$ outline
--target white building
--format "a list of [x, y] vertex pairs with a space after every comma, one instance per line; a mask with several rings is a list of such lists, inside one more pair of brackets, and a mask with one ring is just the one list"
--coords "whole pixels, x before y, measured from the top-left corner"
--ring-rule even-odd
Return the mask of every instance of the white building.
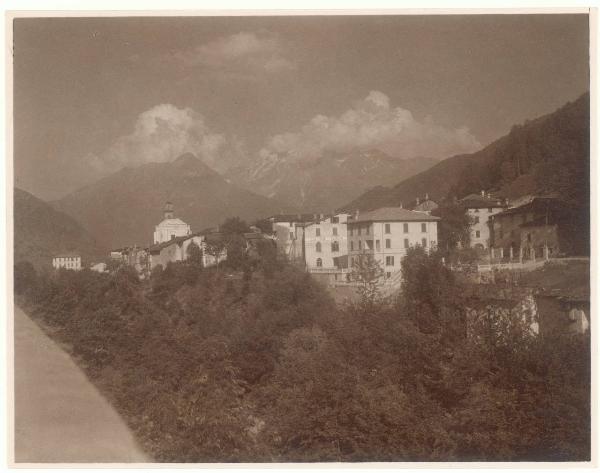
[[490, 247], [490, 227], [489, 220], [491, 216], [501, 212], [506, 208], [501, 199], [492, 197], [481, 190], [481, 194], [471, 194], [460, 200], [460, 204], [466, 209], [468, 215], [472, 221], [470, 236], [470, 246], [482, 250]]
[[78, 254], [67, 253], [69, 254], [64, 254], [53, 257], [53, 268], [56, 269], [63, 268], [77, 271], [81, 270], [81, 258]]
[[275, 237], [278, 253], [279, 255], [284, 256], [291, 261], [304, 261], [304, 251], [303, 247], [304, 229], [306, 226], [319, 218], [319, 216], [312, 214], [279, 214], [269, 218], [272, 224], [272, 231]]
[[148, 249], [150, 270], [161, 264], [164, 269], [169, 262], [177, 262], [187, 260], [190, 256], [190, 245], [194, 244], [198, 246], [202, 253], [202, 266], [205, 267], [213, 266], [227, 258], [227, 252], [224, 247], [219, 255], [212, 255], [207, 250], [207, 241], [217, 240], [221, 238], [221, 234], [215, 233], [202, 234], [197, 232], [196, 234], [177, 237], [168, 241], [154, 245]]
[[172, 202], [166, 202], [164, 210], [164, 219], [155, 227], [154, 238], [154, 244], [160, 244], [179, 237], [190, 235], [191, 231], [190, 225], [177, 218], [174, 217], [174, 211]]
[[310, 269], [315, 268], [323, 268], [330, 269], [339, 268], [338, 262], [340, 257], [348, 254], [347, 221], [350, 214], [340, 213], [306, 225], [304, 228], [304, 250], [306, 266]]
[[350, 269], [360, 254], [371, 254], [381, 265], [386, 277], [390, 278], [394, 273], [401, 270], [401, 261], [410, 247], [420, 245], [428, 249], [437, 246], [438, 237], [437, 224], [439, 218], [420, 212], [397, 208], [388, 207], [358, 214], [347, 222], [348, 234], [348, 252]]

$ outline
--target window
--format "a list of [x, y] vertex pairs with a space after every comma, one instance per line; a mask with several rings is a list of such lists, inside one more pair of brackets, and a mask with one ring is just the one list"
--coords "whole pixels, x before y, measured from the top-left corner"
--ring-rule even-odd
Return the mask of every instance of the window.
[[339, 223], [339, 217], [335, 216], [337, 217], [332, 217], [331, 222], [332, 223], [336, 224]]
[[380, 240], [376, 240], [376, 250], [379, 251], [380, 249]]
[[293, 227], [293, 222], [290, 222], [289, 225], [291, 227]]
[[408, 233], [409, 231], [409, 225], [408, 223], [404, 223], [403, 225], [403, 229], [404, 233]]
[[387, 279], [391, 278], [391, 272], [386, 272], [386, 278], [389, 278]]
[[503, 237], [503, 232], [502, 228], [499, 232], [499, 238], [502, 239]]
[[316, 228], [316, 236], [319, 237], [320, 235], [320, 228]]
[[480, 238], [480, 231], [476, 231], [475, 234], [476, 232], [476, 238]]
[[493, 209], [492, 208], [488, 208], [488, 213], [492, 213], [493, 211]]
[[373, 240], [365, 240], [365, 249], [372, 250], [373, 250]]
[[479, 209], [474, 209], [474, 213], [478, 213], [479, 211]]
[[385, 242], [385, 248], [387, 249], [391, 248], [391, 239], [386, 239]]
[[365, 234], [366, 234], [368, 235], [370, 231], [370, 227], [368, 225], [365, 229]]
[[175, 234], [171, 234], [171, 238], [170, 236], [171, 240], [172, 240], [176, 238]]
[[316, 252], [320, 252], [322, 251], [322, 247], [320, 242], [317, 242], [316, 245]]
[[421, 226], [421, 232], [426, 233], [427, 231], [427, 225], [426, 223], [422, 223]]
[[337, 227], [333, 227], [332, 232], [333, 236], [337, 236], [338, 235], [338, 231]]
[[362, 248], [362, 240], [359, 240], [358, 243], [358, 249], [361, 250]]
[[410, 245], [409, 244], [409, 239], [405, 238], [404, 241], [404, 248], [408, 249]]
[[427, 240], [426, 238], [422, 238], [422, 245], [425, 249], [427, 246]]
[[321, 258], [317, 258], [316, 262], [316, 266], [318, 267], [322, 267], [322, 260]]
[[292, 239], [294, 238], [294, 233], [292, 232], [289, 233], [289, 238]]
[[390, 224], [388, 223], [386, 223], [385, 226], [385, 232], [386, 234], [390, 234], [391, 232]]
[[353, 251], [354, 249], [354, 243], [352, 240], [350, 243], [350, 250]]
[[479, 217], [475, 217], [474, 219], [474, 223], [477, 224], [479, 223]]
[[331, 244], [331, 251], [334, 252], [338, 252], [339, 250], [339, 243], [337, 241], [333, 241]]
[[358, 227], [358, 235], [361, 235], [362, 229], [361, 227]]
[[386, 266], [394, 266], [394, 256], [386, 256]]
[[349, 229], [349, 235], [352, 236], [353, 234], [353, 229], [351, 226]]

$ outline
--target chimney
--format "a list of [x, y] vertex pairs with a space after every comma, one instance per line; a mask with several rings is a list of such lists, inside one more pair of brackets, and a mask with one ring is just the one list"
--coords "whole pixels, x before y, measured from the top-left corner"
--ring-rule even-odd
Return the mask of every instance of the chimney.
[[425, 195], [425, 201], [429, 200], [429, 197], [427, 192]]
[[399, 206], [402, 210], [403, 206], [402, 202], [400, 202]]
[[359, 217], [359, 211], [357, 208], [355, 211], [355, 219], [356, 221]]
[[484, 197], [485, 197], [485, 191], [483, 190], [481, 190], [481, 196]]
[[416, 199], [416, 205], [419, 205], [420, 203], [420, 199], [418, 196]]

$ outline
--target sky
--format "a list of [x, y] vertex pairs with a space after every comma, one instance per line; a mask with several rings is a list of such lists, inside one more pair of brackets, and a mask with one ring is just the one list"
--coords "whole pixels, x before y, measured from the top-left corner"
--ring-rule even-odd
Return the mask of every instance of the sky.
[[511, 126], [553, 111], [589, 89], [588, 15], [462, 15], [408, 16], [378, 16], [55, 18], [15, 19], [13, 39], [14, 91], [14, 184], [45, 200], [57, 199], [118, 169], [154, 161], [171, 161], [184, 152], [192, 152], [222, 174], [255, 161], [275, 159], [282, 153], [300, 161], [314, 159], [330, 152], [341, 153], [364, 149], [379, 149], [399, 159], [423, 156], [441, 159], [459, 153], [475, 151], [510, 131]]

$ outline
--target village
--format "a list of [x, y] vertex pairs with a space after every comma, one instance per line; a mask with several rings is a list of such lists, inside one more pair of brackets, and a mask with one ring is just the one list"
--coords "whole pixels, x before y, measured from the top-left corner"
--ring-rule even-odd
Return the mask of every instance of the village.
[[[328, 214], [276, 214], [258, 222], [243, 233], [243, 252], [255, 258], [259, 257], [259, 242], [275, 249], [278, 257], [302, 269], [327, 287], [338, 301], [353, 296], [355, 287], [360, 284], [353, 272], [360, 258], [369, 257], [380, 267], [379, 286], [382, 294], [390, 296], [400, 291], [402, 280], [401, 263], [410, 248], [421, 247], [427, 252], [437, 249], [439, 242], [439, 226], [444, 222], [435, 214], [440, 205], [425, 194], [423, 198], [416, 198], [410, 207], [385, 207], [370, 211], [341, 212]], [[568, 205], [554, 197], [527, 196], [511, 201], [483, 191], [454, 200], [452, 205], [464, 211], [469, 223], [469, 246], [477, 258], [467, 264], [456, 261], [445, 261], [448, 267], [471, 282], [481, 284], [507, 281], [517, 285], [522, 273], [541, 268], [546, 264], [559, 264], [571, 261], [590, 261], [586, 258], [571, 257], [572, 244], [569, 240]], [[164, 269], [168, 264], [187, 261], [197, 251], [203, 267], [215, 266], [227, 259], [227, 244], [225, 235], [217, 227], [194, 232], [188, 224], [176, 216], [174, 203], [166, 202], [163, 209], [163, 220], [155, 226], [152, 246], [135, 245], [111, 250], [106, 262], [89, 263], [89, 269], [98, 272], [109, 272], [111, 267], [128, 266], [134, 268], [143, 280], [159, 267]], [[537, 304], [552, 308], [553, 317], [548, 316], [545, 325], [564, 332], [585, 333], [589, 330], [589, 293], [574, 295], [559, 289], [531, 289], [491, 297], [493, 306], [500, 299], [508, 299], [513, 307], [528, 306], [525, 317], [532, 320], [530, 329], [537, 334], [540, 330], [537, 314]], [[80, 254], [57, 254], [53, 259], [54, 269], [80, 270], [84, 267]], [[483, 300], [491, 296], [482, 291], [476, 297]]]

